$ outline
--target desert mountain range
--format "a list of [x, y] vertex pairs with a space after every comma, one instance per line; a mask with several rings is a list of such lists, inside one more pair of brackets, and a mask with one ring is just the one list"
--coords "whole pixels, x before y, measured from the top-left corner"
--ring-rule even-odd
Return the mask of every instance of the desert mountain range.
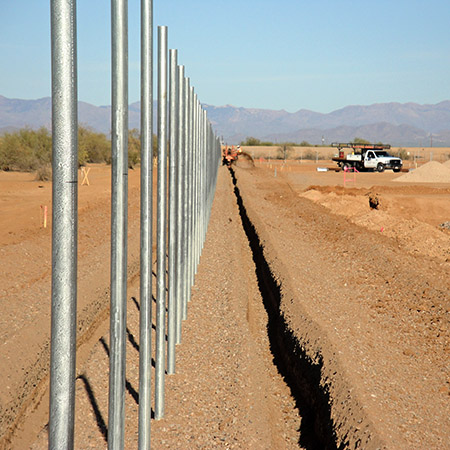
[[[217, 133], [228, 143], [237, 143], [250, 136], [263, 140], [278, 142], [292, 141], [296, 142], [307, 141], [313, 144], [350, 141], [357, 137], [366, 139], [373, 142], [383, 142], [398, 146], [450, 146], [450, 99], [433, 105], [422, 105], [414, 103], [383, 103], [364, 106], [348, 106], [326, 114], [302, 109], [294, 113], [281, 110], [255, 109], [231, 106], [219, 106], [203, 105]], [[37, 128], [42, 126], [51, 127], [51, 97], [34, 100], [10, 99], [0, 95], [0, 132], [25, 127]], [[97, 106], [79, 101], [79, 123], [108, 134], [110, 129], [111, 106]], [[129, 128], [139, 128], [140, 114], [140, 101], [129, 105]], [[154, 116], [156, 120], [156, 106]]]

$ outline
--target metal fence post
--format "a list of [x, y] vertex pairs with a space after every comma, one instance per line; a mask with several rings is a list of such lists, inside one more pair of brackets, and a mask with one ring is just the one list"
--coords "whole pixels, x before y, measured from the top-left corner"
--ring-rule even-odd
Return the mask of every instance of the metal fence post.
[[127, 0], [112, 0], [111, 6], [112, 32], [112, 201], [111, 210], [112, 216], [111, 225], [111, 300], [110, 323], [110, 365], [109, 398], [108, 433], [108, 449], [123, 449], [124, 443], [125, 371], [127, 276], [127, 209], [128, 185], [127, 181], [128, 169], [128, 41], [127, 35], [128, 15]]
[[197, 94], [195, 97], [195, 121], [194, 125], [195, 135], [194, 161], [193, 178], [193, 216], [192, 220], [193, 238], [193, 256], [192, 279], [192, 287], [194, 284], [195, 277], [197, 270], [198, 238], [197, 232], [198, 228], [198, 212], [199, 208], [198, 197], [199, 165], [200, 141], [199, 101]]
[[194, 167], [194, 161], [196, 148], [195, 135], [195, 95], [193, 85], [190, 88], [190, 106], [189, 141], [190, 145], [188, 150], [190, 156], [188, 159], [189, 163], [188, 178], [187, 182], [188, 196], [188, 260], [187, 264], [188, 274], [188, 285], [187, 300], [190, 301], [192, 284], [193, 264], [193, 189]]
[[[168, 137], [167, 96], [168, 63], [167, 27], [158, 27], [158, 148], [157, 233], [157, 302], [156, 337], [155, 419], [164, 417], [166, 302], [166, 253], [168, 241], [168, 328], [167, 373], [175, 373], [175, 344], [181, 341], [181, 319], [187, 317], [187, 307], [205, 238], [217, 176], [220, 145], [189, 80], [184, 75], [184, 66], [177, 66], [177, 50], [170, 50], [170, 120]], [[52, 60], [52, 155], [53, 161], [52, 302], [50, 386], [49, 448], [73, 449], [74, 441], [77, 274], [78, 182], [76, 24], [76, 0], [51, 0]], [[108, 449], [124, 448], [125, 401], [127, 270], [128, 158], [128, 0], [111, 0], [112, 87], [111, 261], [110, 338], [110, 360], [108, 410]], [[151, 396], [152, 258], [152, 172], [153, 50], [153, 0], [141, 0], [141, 182], [140, 241], [141, 245], [139, 399], [138, 447], [142, 450], [150, 449]], [[169, 191], [167, 191], [167, 158], [169, 154]], [[167, 148], [169, 137], [170, 153]]]
[[152, 206], [153, 190], [152, 186], [153, 172], [153, 155], [152, 142], [153, 126], [152, 122], [153, 114], [153, 0], [141, 0], [141, 181], [140, 242], [140, 330], [139, 353], [139, 409], [138, 446], [139, 450], [149, 450], [151, 433], [151, 373], [152, 369], [151, 358], [152, 307]]
[[53, 175], [52, 198], [52, 296], [51, 319], [50, 394], [49, 449], [72, 449], [74, 436], [76, 333], [77, 273], [77, 231], [78, 227], [77, 200], [78, 193], [77, 94], [76, 1], [52, 0], [51, 5], [52, 90], [52, 157]]
[[172, 49], [168, 52], [170, 57], [169, 112], [169, 193], [168, 199], [169, 201], [168, 210], [169, 218], [168, 255], [168, 322], [167, 369], [167, 373], [171, 374], [175, 373], [175, 355], [176, 333], [176, 303], [177, 301], [176, 282], [179, 275], [177, 271], [176, 249], [178, 245], [176, 230], [176, 219], [178, 192], [180, 188], [177, 175], [178, 157], [178, 124], [177, 120], [178, 106], [178, 89], [177, 66], [177, 50]]
[[179, 87], [178, 96], [179, 100], [178, 107], [179, 114], [178, 121], [179, 130], [178, 135], [178, 164], [177, 169], [178, 185], [177, 212], [176, 217], [177, 223], [176, 227], [177, 231], [177, 255], [176, 259], [177, 263], [177, 281], [176, 294], [177, 303], [176, 307], [177, 313], [176, 321], [177, 325], [176, 332], [176, 341], [178, 345], [181, 341], [183, 305], [183, 267], [184, 263], [183, 256], [183, 243], [185, 238], [183, 232], [183, 210], [185, 186], [184, 174], [185, 168], [185, 157], [186, 153], [185, 144], [185, 91], [184, 66], [179, 66], [178, 75], [178, 83]]
[[165, 357], [166, 279], [166, 236], [167, 218], [166, 213], [167, 173], [167, 26], [158, 26], [158, 33], [158, 177], [157, 200], [157, 289], [156, 332], [156, 356], [155, 361], [156, 365], [155, 380], [155, 419], [161, 419], [164, 415]]
[[182, 244], [183, 248], [183, 291], [182, 295], [183, 299], [183, 319], [187, 320], [187, 305], [189, 285], [188, 276], [188, 270], [189, 262], [188, 258], [189, 252], [189, 228], [188, 224], [189, 218], [189, 182], [191, 146], [190, 132], [191, 104], [191, 91], [189, 78], [185, 78], [185, 86], [184, 90], [185, 94], [185, 108], [184, 121], [185, 125], [184, 134], [184, 148], [183, 157], [184, 161], [183, 192], [183, 240]]

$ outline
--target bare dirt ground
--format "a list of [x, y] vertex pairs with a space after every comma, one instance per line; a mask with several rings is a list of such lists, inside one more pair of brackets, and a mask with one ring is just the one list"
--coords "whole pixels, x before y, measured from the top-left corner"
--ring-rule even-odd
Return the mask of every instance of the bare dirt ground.
[[[221, 167], [216, 198], [187, 319], [183, 326], [183, 342], [177, 348], [177, 374], [166, 377], [166, 418], [151, 423], [153, 448], [424, 448], [445, 448], [450, 439], [448, 343], [449, 262], [450, 234], [438, 225], [450, 219], [450, 185], [414, 185], [395, 182], [393, 172], [359, 174], [356, 183], [343, 189], [343, 173], [316, 172], [317, 165], [292, 163], [284, 167], [257, 163], [256, 167], [235, 167], [235, 192], [230, 172]], [[1, 337], [0, 448], [46, 448], [47, 398], [50, 313], [50, 228], [40, 228], [40, 205], [50, 205], [51, 184], [35, 182], [30, 174], [0, 173], [0, 333]], [[106, 448], [107, 415], [109, 243], [109, 167], [94, 166], [90, 173], [91, 186], [80, 186], [79, 334], [77, 372], [76, 448]], [[139, 171], [130, 171], [128, 325], [126, 423], [126, 448], [137, 447], [139, 268]], [[369, 198], [378, 198], [377, 210], [369, 206]]]

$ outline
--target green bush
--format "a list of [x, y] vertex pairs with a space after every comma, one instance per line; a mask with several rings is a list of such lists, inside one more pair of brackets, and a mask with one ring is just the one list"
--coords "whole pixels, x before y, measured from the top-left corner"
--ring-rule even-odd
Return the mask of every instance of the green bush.
[[271, 146], [275, 145], [271, 142], [267, 141], [262, 141], [256, 138], [252, 137], [247, 137], [246, 140], [241, 142], [240, 145], [243, 146]]
[[[43, 127], [38, 130], [33, 130], [26, 128], [10, 133], [6, 133], [0, 137], [0, 169], [5, 171], [12, 170], [32, 172], [37, 171], [36, 177], [42, 181], [51, 177], [52, 139], [50, 131]], [[80, 166], [90, 163], [111, 163], [111, 142], [105, 134], [96, 132], [85, 126], [80, 126], [78, 130], [78, 162]], [[131, 129], [128, 135], [128, 165], [131, 169], [140, 162], [140, 137], [138, 129]], [[158, 147], [156, 135], [152, 135], [153, 157], [157, 156]]]
[[38, 130], [33, 130], [25, 128], [15, 132], [4, 134], [0, 142], [0, 169], [5, 170], [32, 171], [43, 165], [50, 164], [51, 160], [51, 136], [49, 131], [43, 127]]
[[407, 150], [403, 148], [400, 148], [396, 151], [392, 151], [391, 149], [390, 153], [393, 157], [394, 156], [401, 158], [403, 160], [409, 160], [411, 159], [411, 155], [408, 154]]
[[308, 160], [316, 160], [316, 156], [317, 156], [316, 152], [315, 152], [311, 150], [307, 150], [303, 155], [303, 159]]
[[50, 164], [46, 164], [37, 168], [36, 173], [36, 181], [50, 181], [52, 178], [52, 169]]
[[156, 158], [158, 153], [158, 139], [156, 134], [153, 134], [152, 139], [152, 148], [153, 158]]
[[111, 163], [111, 143], [103, 133], [98, 133], [89, 128], [81, 125], [78, 130], [78, 153], [79, 165], [84, 165], [87, 163]]
[[331, 159], [332, 155], [333, 154], [329, 154], [325, 155], [310, 149], [305, 151], [302, 156], [296, 158], [299, 159], [301, 158], [305, 160], [310, 160], [314, 161], [319, 160], [326, 160]]
[[282, 160], [290, 159], [294, 149], [293, 150], [292, 146], [285, 144], [284, 144], [277, 148], [276, 159], [284, 159]]
[[134, 166], [140, 162], [140, 148], [141, 150], [139, 130], [135, 129], [131, 129], [133, 130], [129, 130], [128, 137], [128, 167], [132, 169], [134, 168]]
[[353, 141], [354, 144], [371, 144], [371, 142], [362, 138], [356, 137], [355, 137]]

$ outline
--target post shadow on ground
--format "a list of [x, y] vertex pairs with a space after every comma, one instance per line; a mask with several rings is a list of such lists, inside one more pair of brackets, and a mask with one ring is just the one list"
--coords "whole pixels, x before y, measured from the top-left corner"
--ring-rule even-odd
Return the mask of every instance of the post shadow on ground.
[[[125, 381], [125, 385], [126, 389], [131, 396], [135, 400], [136, 404], [139, 404], [139, 395], [135, 388], [132, 385], [126, 378]], [[110, 355], [110, 350], [103, 336], [102, 338], [101, 336], [100, 341], [109, 359]]]
[[[139, 346], [136, 341], [134, 337], [131, 333], [127, 327], [127, 330], [128, 338], [133, 347], [138, 351], [139, 351]], [[137, 299], [133, 296], [132, 295], [131, 299], [135, 305], [138, 311], [140, 311], [140, 305]], [[152, 329], [156, 331], [156, 325], [152, 323]], [[152, 299], [156, 304], [156, 298], [152, 295]], [[168, 310], [166, 307], [166, 312], [168, 312]], [[166, 336], [166, 341], [168, 338], [166, 334]]]
[[131, 299], [135, 305], [137, 310], [140, 311], [140, 305], [137, 299], [135, 298], [137, 297], [132, 296]]
[[[94, 391], [90, 382], [88, 378], [85, 373], [83, 373], [77, 376], [77, 380], [81, 380], [84, 388], [86, 392], [94, 414], [97, 427], [106, 442], [108, 442], [108, 430], [105, 419], [104, 419], [97, 401]], [[128, 380], [125, 380], [125, 385], [126, 389], [131, 396], [138, 405], [139, 403], [139, 394]], [[110, 350], [103, 336], [99, 340], [108, 357], [108, 359], [110, 355]], [[152, 410], [151, 414], [151, 418], [154, 419], [154, 411]], [[155, 362], [152, 358], [152, 366], [155, 367]]]
[[[138, 311], [140, 311], [140, 305], [136, 297], [132, 296], [131, 299], [135, 305]], [[156, 299], [155, 296], [152, 295], [152, 301], [156, 303]], [[153, 325], [152, 326], [155, 330], [155, 326]]]
[[107, 426], [103, 418], [93, 390], [91, 385], [87, 377], [84, 373], [77, 376], [77, 380], [81, 380], [89, 399], [92, 408], [95, 416], [97, 426], [105, 441], [107, 442], [108, 432]]
[[138, 352], [139, 352], [139, 345], [136, 341], [133, 334], [130, 331], [128, 327], [126, 329], [128, 340], [134, 349]]
[[[133, 398], [137, 405], [139, 405], [139, 394], [129, 381], [125, 378], [125, 385], [126, 389], [132, 398]], [[101, 337], [99, 341], [100, 341], [104, 350], [108, 357], [109, 359], [110, 355], [110, 350], [107, 343], [106, 342], [104, 337]], [[152, 357], [152, 367], [156, 367], [155, 361]], [[151, 416], [152, 420], [154, 417], [154, 412], [152, 408]]]

